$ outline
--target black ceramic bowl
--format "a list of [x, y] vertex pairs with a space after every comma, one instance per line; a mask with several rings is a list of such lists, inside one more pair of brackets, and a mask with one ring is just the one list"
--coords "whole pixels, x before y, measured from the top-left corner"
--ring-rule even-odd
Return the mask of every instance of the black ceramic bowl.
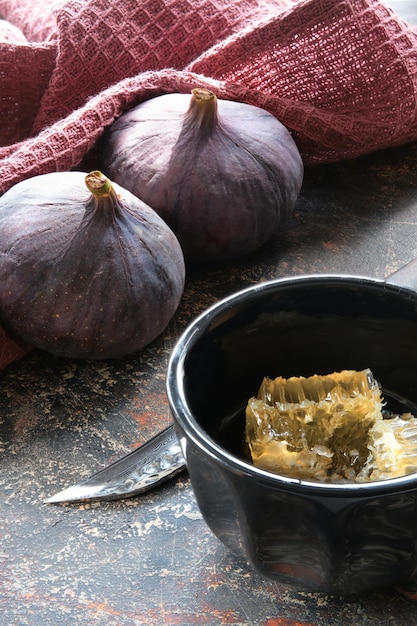
[[[364, 484], [322, 484], [283, 477], [255, 468], [246, 457], [243, 444], [244, 410], [249, 397], [256, 394], [263, 377], [327, 374], [337, 370], [370, 368], [381, 385], [389, 407], [398, 412], [411, 411], [417, 415], [417, 294], [413, 288], [384, 281], [356, 277], [327, 275], [278, 280], [257, 285], [223, 300], [198, 317], [187, 329], [175, 347], [169, 363], [167, 385], [171, 410], [177, 427], [193, 488], [204, 519], [217, 537], [236, 554], [244, 557], [260, 572], [269, 578], [303, 589], [339, 593], [351, 593], [400, 584], [410, 579], [417, 567], [417, 475]], [[398, 283], [407, 282], [398, 272]]]

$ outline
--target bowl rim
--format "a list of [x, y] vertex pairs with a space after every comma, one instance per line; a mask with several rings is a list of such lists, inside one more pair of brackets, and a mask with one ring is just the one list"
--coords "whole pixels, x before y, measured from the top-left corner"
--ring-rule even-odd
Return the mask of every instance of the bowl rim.
[[[205, 309], [188, 324], [174, 345], [168, 363], [166, 381], [166, 389], [171, 413], [174, 420], [174, 424], [185, 438], [191, 440], [194, 445], [218, 464], [237, 474], [251, 476], [252, 480], [266, 484], [277, 489], [285, 489], [311, 493], [322, 496], [362, 497], [380, 494], [390, 495], [417, 488], [417, 473], [390, 479], [360, 483], [324, 483], [293, 478], [260, 469], [240, 458], [216, 442], [199, 424], [189, 409], [183, 385], [185, 362], [189, 349], [199, 340], [207, 329], [213, 329], [224, 321], [226, 313], [243, 301], [253, 300], [260, 294], [274, 291], [278, 287], [324, 283], [354, 284], [358, 286], [370, 286], [387, 291], [392, 291], [400, 296], [403, 292], [417, 300], [417, 292], [410, 288], [395, 284], [383, 279], [351, 274], [328, 273], [324, 274], [305, 274], [298, 276], [266, 280], [239, 290], [221, 299]], [[186, 448], [184, 454], [186, 460]]]

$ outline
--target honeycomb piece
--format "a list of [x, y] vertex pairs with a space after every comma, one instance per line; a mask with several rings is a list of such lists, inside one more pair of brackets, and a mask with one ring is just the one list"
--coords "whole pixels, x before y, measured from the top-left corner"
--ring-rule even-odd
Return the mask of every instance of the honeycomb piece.
[[246, 409], [245, 437], [254, 465], [262, 469], [294, 478], [325, 482], [364, 482], [400, 476], [417, 470], [417, 419], [409, 414], [385, 419], [382, 412], [383, 402], [380, 386], [369, 369], [360, 371], [346, 370], [322, 376], [263, 379], [257, 397], [249, 399]]

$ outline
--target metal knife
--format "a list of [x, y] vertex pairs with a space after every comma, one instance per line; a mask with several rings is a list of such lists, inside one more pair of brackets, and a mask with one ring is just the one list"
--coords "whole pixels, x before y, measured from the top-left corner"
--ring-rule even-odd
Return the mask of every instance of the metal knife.
[[69, 487], [47, 499], [43, 502], [50, 504], [82, 501], [87, 502], [105, 500], [113, 500], [132, 497], [156, 487], [186, 469], [185, 460], [183, 456], [178, 438], [173, 425], [171, 425], [144, 444], [113, 463], [77, 484]]

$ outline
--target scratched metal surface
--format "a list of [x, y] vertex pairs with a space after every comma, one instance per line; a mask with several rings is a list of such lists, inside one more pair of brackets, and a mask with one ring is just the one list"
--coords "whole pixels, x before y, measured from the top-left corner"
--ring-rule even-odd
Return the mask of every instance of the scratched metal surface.
[[[417, 623], [417, 602], [393, 589], [347, 598], [300, 592], [261, 578], [232, 554], [213, 536], [202, 519], [186, 474], [141, 497], [115, 502], [65, 506], [42, 505], [43, 498], [88, 475], [142, 443], [171, 422], [165, 392], [165, 372], [169, 354], [181, 330], [199, 312], [223, 296], [261, 280], [313, 272], [346, 272], [382, 278], [417, 256], [417, 144], [353, 161], [308, 171], [296, 211], [277, 238], [258, 253], [228, 267], [214, 267], [189, 271], [183, 301], [167, 331], [143, 352], [117, 362], [85, 363], [55, 358], [37, 352], [8, 368], [0, 378], [0, 613], [2, 625], [43, 625], [140, 626], [144, 625], [359, 626], [409, 626]], [[412, 2], [399, 2], [407, 9], [412, 8]]]

